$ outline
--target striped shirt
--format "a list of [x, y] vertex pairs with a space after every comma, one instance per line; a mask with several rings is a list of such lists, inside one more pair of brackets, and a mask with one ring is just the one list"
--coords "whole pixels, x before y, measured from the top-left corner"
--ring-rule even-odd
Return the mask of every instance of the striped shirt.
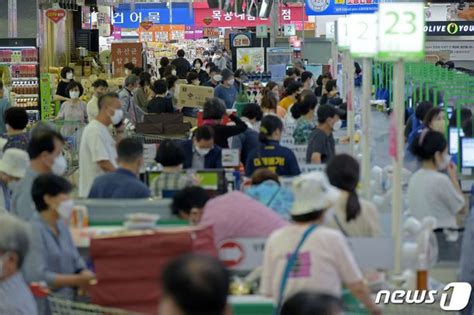
[[2, 281], [0, 281], [0, 314], [17, 315], [38, 315], [35, 301], [32, 294], [25, 281], [20, 271], [17, 273]]

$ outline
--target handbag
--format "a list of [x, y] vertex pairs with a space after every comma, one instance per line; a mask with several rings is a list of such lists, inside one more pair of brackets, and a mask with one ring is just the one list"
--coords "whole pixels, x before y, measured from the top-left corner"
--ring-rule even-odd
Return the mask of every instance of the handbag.
[[274, 315], [279, 315], [280, 313], [281, 307], [283, 303], [284, 292], [291, 272], [296, 262], [300, 250], [304, 243], [311, 234], [317, 227], [317, 224], [312, 224], [304, 233], [293, 253], [291, 255], [287, 262], [283, 275], [280, 285], [279, 295], [278, 298], [277, 307], [274, 312]]

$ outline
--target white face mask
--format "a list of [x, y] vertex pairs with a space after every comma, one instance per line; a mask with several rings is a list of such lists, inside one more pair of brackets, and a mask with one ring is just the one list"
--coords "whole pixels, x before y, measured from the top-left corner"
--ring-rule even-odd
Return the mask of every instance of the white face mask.
[[235, 79], [230, 79], [229, 81], [228, 79], [228, 84], [231, 85], [233, 85], [235, 83]]
[[214, 75], [213, 77], [214, 81], [220, 82], [222, 80], [222, 76], [220, 75]]
[[197, 153], [201, 156], [203, 156], [207, 155], [210, 151], [210, 149], [202, 149], [196, 146], [195, 149]]
[[443, 157], [443, 161], [437, 167], [439, 171], [443, 171], [447, 169], [451, 161], [451, 157], [447, 154], [446, 153]]
[[71, 80], [72, 80], [74, 75], [73, 74], [72, 72], [68, 72], [66, 75], [66, 79]]
[[200, 70], [201, 68], [201, 64], [197, 63], [196, 62], [195, 68], [196, 70]]
[[65, 201], [64, 201], [58, 206], [57, 211], [60, 216], [65, 219], [69, 219], [72, 213], [74, 207], [74, 203], [72, 199], [70, 199]]
[[176, 70], [172, 70], [171, 73], [174, 77], [175, 76], [177, 75], [177, 71]]
[[119, 124], [122, 121], [123, 117], [123, 111], [122, 109], [119, 109], [115, 110], [113, 117], [112, 115], [111, 118], [112, 124], [115, 125]]
[[342, 121], [339, 119], [333, 126], [333, 131], [337, 131], [341, 129], [342, 125]]
[[71, 99], [78, 99], [80, 96], [80, 92], [78, 91], [70, 91], [69, 94]]
[[125, 69], [125, 75], [127, 76], [131, 74], [131, 71], [129, 69]]
[[219, 59], [223, 56], [220, 55], [216, 55], [216, 58]]
[[200, 85], [200, 81], [198, 80], [196, 80], [192, 82], [193, 84], [194, 85], [199, 86]]
[[62, 154], [59, 154], [55, 159], [51, 170], [53, 174], [60, 176], [64, 175], [65, 172], [67, 168], [67, 162], [65, 158]]

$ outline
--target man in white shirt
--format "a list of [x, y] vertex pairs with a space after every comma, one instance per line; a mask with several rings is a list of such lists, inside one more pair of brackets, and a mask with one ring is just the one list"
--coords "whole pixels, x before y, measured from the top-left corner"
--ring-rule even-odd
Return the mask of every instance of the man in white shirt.
[[[109, 93], [100, 97], [98, 102], [99, 112], [95, 120], [92, 120], [84, 129], [81, 141], [79, 161], [79, 197], [87, 197], [95, 178], [107, 172], [115, 171], [117, 167], [117, 153], [115, 140], [119, 141], [123, 133], [124, 126], [122, 122], [123, 116], [122, 104], [116, 93]], [[114, 139], [110, 133], [108, 128], [112, 123], [115, 127], [117, 139]]]
[[94, 89], [94, 93], [90, 101], [88, 102], [87, 107], [87, 112], [88, 120], [91, 121], [96, 118], [99, 112], [98, 103], [99, 97], [107, 93], [108, 87], [108, 82], [102, 79], [98, 79], [91, 85]]

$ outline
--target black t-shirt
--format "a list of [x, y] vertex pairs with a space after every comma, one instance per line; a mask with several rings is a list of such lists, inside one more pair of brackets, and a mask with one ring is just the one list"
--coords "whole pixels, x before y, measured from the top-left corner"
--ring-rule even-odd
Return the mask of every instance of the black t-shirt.
[[156, 97], [149, 101], [147, 108], [149, 113], [173, 113], [174, 109], [171, 98], [163, 97]]
[[306, 157], [307, 163], [311, 163], [311, 158], [313, 153], [319, 153], [321, 156], [321, 163], [325, 164], [335, 156], [335, 140], [332, 133], [328, 136], [325, 132], [318, 128], [315, 128], [311, 135], [309, 139], [307, 153]]

